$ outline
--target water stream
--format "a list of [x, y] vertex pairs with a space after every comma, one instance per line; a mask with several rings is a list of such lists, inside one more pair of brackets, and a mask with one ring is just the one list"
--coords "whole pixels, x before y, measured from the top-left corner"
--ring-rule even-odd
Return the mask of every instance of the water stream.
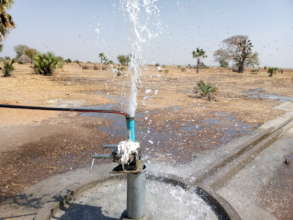
[[121, 4], [124, 10], [127, 14], [129, 19], [131, 30], [131, 50], [132, 48], [130, 65], [131, 77], [131, 81], [129, 99], [128, 114], [134, 118], [137, 107], [137, 95], [138, 91], [137, 87], [140, 80], [141, 70], [141, 66], [143, 63], [143, 48], [144, 44], [155, 36], [151, 30], [150, 25], [153, 17], [159, 13], [158, 7], [156, 5], [157, 0], [121, 0]]

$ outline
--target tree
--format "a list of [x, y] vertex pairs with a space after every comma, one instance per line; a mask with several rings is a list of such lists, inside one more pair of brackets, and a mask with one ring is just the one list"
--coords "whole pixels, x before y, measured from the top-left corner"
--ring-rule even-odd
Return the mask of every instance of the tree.
[[120, 64], [124, 66], [128, 66], [130, 62], [131, 58], [130, 59], [130, 55], [119, 55], [117, 58]]
[[108, 62], [108, 60], [105, 54], [103, 53], [99, 53], [100, 63], [103, 64], [107, 64]]
[[199, 66], [201, 63], [201, 59], [203, 59], [207, 57], [207, 56], [204, 50], [200, 48], [196, 48], [196, 50], [191, 52], [193, 53], [192, 54], [193, 58], [197, 59], [197, 74], [199, 71]]
[[31, 59], [32, 60], [33, 60], [35, 56], [39, 53], [36, 49], [31, 48], [25, 45], [18, 45], [14, 47], [14, 49], [16, 53], [16, 59], [18, 59], [24, 55], [25, 55]]
[[225, 68], [229, 66], [229, 56], [227, 52], [225, 52], [227, 51], [223, 49], [219, 49], [214, 52], [214, 56], [216, 61], [219, 62], [220, 66], [221, 67]]
[[246, 67], [258, 65], [258, 54], [255, 52], [253, 52], [253, 46], [252, 42], [248, 39], [248, 36], [240, 35], [236, 35], [226, 39], [223, 42], [225, 47], [215, 52], [218, 55], [219, 51], [225, 55], [224, 57], [228, 60], [233, 62], [236, 67], [238, 72], [240, 73], [244, 72], [245, 68]]
[[[13, 20], [11, 15], [6, 12], [6, 10], [10, 8], [13, 3], [13, 0], [0, 0], [0, 41], [1, 43], [2, 42], [9, 31], [11, 29], [15, 27], [15, 24]], [[2, 50], [3, 45], [0, 43], [0, 50]]]

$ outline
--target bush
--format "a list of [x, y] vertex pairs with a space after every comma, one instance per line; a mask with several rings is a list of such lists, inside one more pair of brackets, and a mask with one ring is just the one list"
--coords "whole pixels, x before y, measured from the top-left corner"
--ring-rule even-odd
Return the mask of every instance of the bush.
[[13, 59], [8, 59], [4, 60], [3, 64], [3, 68], [2, 73], [3, 71], [3, 77], [10, 77], [12, 72], [14, 71], [14, 65], [13, 67], [15, 60]]
[[267, 73], [270, 74], [267, 76], [272, 77], [278, 70], [278, 68], [274, 67], [270, 67], [267, 69]]
[[57, 68], [62, 68], [63, 64], [64, 64], [62, 59], [60, 57], [56, 57], [54, 54], [49, 52], [50, 53], [40, 54], [36, 55], [33, 62], [33, 68], [36, 74], [39, 74], [47, 76], [53, 75], [53, 74]]
[[69, 58], [65, 60], [65, 63], [70, 64], [68, 63], [72, 63], [72, 60]]
[[198, 85], [194, 88], [194, 93], [198, 93], [200, 96], [201, 97], [207, 97], [209, 101], [210, 101], [214, 99], [215, 99], [215, 95], [217, 90], [217, 88], [210, 84], [204, 82], [204, 81], [200, 81], [196, 84]]
[[99, 66], [95, 65], [94, 65], [93, 69], [96, 70], [100, 70]]
[[169, 70], [167, 69], [164, 70], [165, 73], [169, 73]]
[[181, 68], [181, 72], [185, 72], [186, 70], [186, 68]]
[[117, 59], [121, 65], [126, 66], [128, 66], [131, 60], [131, 55], [119, 55], [117, 58]]
[[229, 67], [229, 63], [225, 60], [219, 60], [220, 67], [224, 68], [228, 68]]
[[81, 68], [82, 66], [82, 70], [89, 70], [91, 68], [87, 65], [82, 65]]

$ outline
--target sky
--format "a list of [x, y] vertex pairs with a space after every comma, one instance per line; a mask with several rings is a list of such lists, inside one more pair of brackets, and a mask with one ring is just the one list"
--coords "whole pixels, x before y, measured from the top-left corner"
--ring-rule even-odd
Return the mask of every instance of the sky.
[[[220, 48], [224, 39], [234, 35], [247, 35], [254, 45], [254, 49], [259, 53], [260, 63], [263, 66], [293, 67], [293, 0], [157, 0], [156, 4], [161, 13], [153, 19], [150, 26], [158, 36], [145, 44], [143, 55], [146, 63], [174, 64], [178, 65], [193, 64], [192, 52], [197, 46], [206, 50], [208, 57], [205, 62], [209, 65], [216, 65], [213, 55], [214, 51]], [[121, 2], [125, 0], [16, 0], [9, 12], [13, 15], [17, 27], [9, 33], [4, 43], [4, 48], [0, 56], [15, 56], [14, 47], [20, 44], [24, 44], [43, 52], [51, 51], [59, 56], [86, 61], [99, 61], [98, 54], [103, 52], [116, 62], [117, 55], [131, 53], [131, 27], [127, 15], [121, 6]]]

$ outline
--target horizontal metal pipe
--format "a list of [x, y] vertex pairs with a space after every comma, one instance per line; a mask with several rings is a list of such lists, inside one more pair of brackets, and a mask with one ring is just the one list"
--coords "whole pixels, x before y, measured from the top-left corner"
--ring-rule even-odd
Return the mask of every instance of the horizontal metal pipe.
[[96, 109], [92, 109], [74, 108], [66, 108], [50, 107], [32, 106], [13, 105], [1, 104], [0, 103], [0, 108], [20, 109], [34, 110], [53, 111], [60, 111], [79, 112], [84, 112], [99, 113], [114, 114], [121, 115], [127, 118], [129, 116], [127, 113], [115, 110], [110, 110]]
[[95, 159], [109, 159], [113, 158], [113, 155], [111, 154], [98, 154], [96, 153], [92, 155], [92, 158]]

